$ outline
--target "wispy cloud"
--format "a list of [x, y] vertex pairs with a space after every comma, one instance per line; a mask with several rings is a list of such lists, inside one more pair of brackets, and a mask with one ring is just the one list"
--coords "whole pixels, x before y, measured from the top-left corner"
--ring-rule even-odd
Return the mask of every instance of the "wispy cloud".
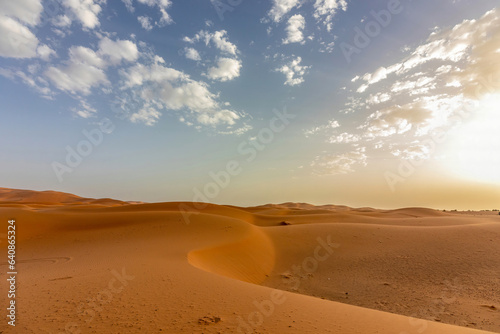
[[301, 65], [302, 59], [303, 58], [299, 57], [291, 56], [296, 58], [290, 61], [282, 66], [276, 69], [279, 72], [283, 73], [286, 78], [285, 85], [294, 86], [299, 85], [304, 82], [304, 77], [307, 72], [312, 66]]
[[320, 175], [333, 175], [350, 173], [355, 171], [355, 166], [366, 166], [367, 162], [366, 147], [359, 147], [349, 152], [338, 154], [333, 154], [325, 153], [317, 156], [311, 164], [314, 173]]
[[[362, 113], [365, 118], [357, 128], [352, 131], [339, 134], [334, 131], [327, 141], [333, 144], [355, 144], [366, 148], [362, 155], [358, 150], [356, 156], [364, 158], [371, 151], [389, 147], [388, 154], [405, 159], [428, 159], [432, 156], [427, 148], [420, 143], [441, 130], [450, 128], [455, 124], [449, 120], [460, 114], [465, 106], [480, 100], [487, 94], [500, 91], [500, 40], [496, 37], [500, 28], [500, 9], [493, 9], [476, 20], [466, 20], [450, 28], [434, 31], [423, 44], [410, 48], [410, 54], [398, 62], [387, 66], [379, 66], [375, 71], [354, 77], [351, 81], [356, 85], [354, 92], [346, 106], [349, 111]], [[341, 161], [357, 160], [347, 152], [330, 158], [325, 162], [322, 157], [315, 160], [315, 166], [329, 166], [328, 160], [342, 165]], [[349, 171], [354, 164], [347, 164], [339, 171]], [[395, 143], [399, 143], [398, 149], [390, 149]], [[496, 87], [492, 87], [491, 80], [497, 80]]]

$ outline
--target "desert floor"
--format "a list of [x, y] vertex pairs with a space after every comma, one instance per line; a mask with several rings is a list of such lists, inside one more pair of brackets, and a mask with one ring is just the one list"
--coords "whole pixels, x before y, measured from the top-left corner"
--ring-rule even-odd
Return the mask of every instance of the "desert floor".
[[[289, 203], [248, 208], [192, 203], [129, 203], [106, 199], [94, 200], [57, 192], [38, 192], [0, 188], [0, 282], [0, 292], [4, 313], [0, 333], [331, 333], [458, 334], [500, 332], [500, 217], [497, 212], [445, 212], [419, 208], [384, 210]], [[7, 325], [7, 225], [9, 219], [15, 219], [17, 258], [16, 327]]]

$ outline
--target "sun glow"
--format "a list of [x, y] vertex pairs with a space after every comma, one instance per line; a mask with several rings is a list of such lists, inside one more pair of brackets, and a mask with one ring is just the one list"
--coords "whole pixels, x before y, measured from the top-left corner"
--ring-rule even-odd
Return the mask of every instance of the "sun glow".
[[455, 130], [450, 141], [449, 155], [451, 164], [450, 169], [460, 176], [482, 182], [493, 183], [500, 183], [500, 94], [490, 94], [479, 101], [478, 107], [470, 117], [470, 119], [464, 120], [464, 124]]

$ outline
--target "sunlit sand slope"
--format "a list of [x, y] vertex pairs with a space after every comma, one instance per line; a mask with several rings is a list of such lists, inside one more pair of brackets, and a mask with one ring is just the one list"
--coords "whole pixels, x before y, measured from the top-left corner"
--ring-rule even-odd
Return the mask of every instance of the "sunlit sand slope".
[[[366, 333], [420, 333], [469, 334], [482, 332], [465, 326], [500, 332], [498, 307], [500, 286], [498, 276], [500, 254], [498, 244], [500, 234], [498, 217], [455, 215], [418, 208], [388, 211], [330, 206], [319, 207], [290, 203], [251, 208], [185, 203], [132, 204], [110, 200], [96, 202], [67, 194], [23, 191], [19, 193], [2, 189], [0, 196], [1, 233], [6, 233], [8, 219], [16, 219], [18, 287], [16, 328], [0, 323], [0, 333]], [[6, 256], [0, 262], [2, 300], [6, 300]], [[6, 254], [6, 234], [1, 234], [0, 252]], [[410, 318], [407, 314], [435, 321]], [[439, 322], [457, 323], [460, 327]]]

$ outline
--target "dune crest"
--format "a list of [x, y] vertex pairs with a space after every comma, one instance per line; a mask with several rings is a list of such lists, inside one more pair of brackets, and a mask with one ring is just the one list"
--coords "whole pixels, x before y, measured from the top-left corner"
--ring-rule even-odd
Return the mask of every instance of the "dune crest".
[[[368, 208], [355, 209], [344, 207], [289, 203], [248, 208], [196, 203], [139, 203], [86, 199], [63, 193], [18, 191], [3, 188], [0, 192], [0, 218], [5, 232], [7, 219], [15, 219], [17, 228], [19, 285], [19, 331], [23, 333], [65, 333], [79, 331], [83, 333], [315, 333], [397, 333], [461, 334], [488, 333], [477, 329], [500, 332], [498, 309], [500, 305], [500, 246], [500, 221], [498, 215], [474, 215], [443, 213], [428, 209], [414, 208], [387, 211]], [[1, 241], [1, 252], [6, 253], [5, 236]], [[2, 323], [0, 331], [11, 333]], [[6, 263], [2, 261], [0, 267], [5, 273]]]
[[275, 255], [273, 243], [265, 233], [254, 227], [244, 239], [231, 243], [204, 249], [191, 251], [188, 255], [188, 259], [189, 263], [196, 267], [206, 271], [232, 278], [251, 283], [258, 284], [262, 283], [268, 276], [274, 267], [275, 261]]

